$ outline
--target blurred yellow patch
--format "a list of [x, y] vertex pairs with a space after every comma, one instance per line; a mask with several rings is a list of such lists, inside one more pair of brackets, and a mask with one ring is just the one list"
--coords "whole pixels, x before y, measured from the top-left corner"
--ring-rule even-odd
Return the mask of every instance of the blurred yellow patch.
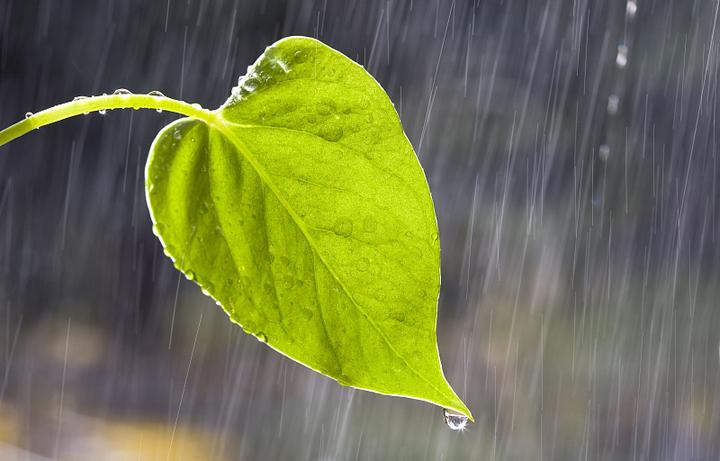
[[18, 417], [17, 413], [13, 408], [6, 404], [2, 404], [0, 407], [0, 442], [11, 444], [16, 444], [19, 438], [20, 432]]
[[173, 434], [173, 427], [150, 422], [138, 422], [134, 423], [109, 421], [105, 423], [101, 433], [96, 434], [103, 439], [107, 453], [112, 454], [114, 459], [131, 459], [139, 461], [173, 460], [171, 461], [220, 460], [212, 456], [213, 448], [213, 435], [204, 431], [186, 427], [178, 427]]

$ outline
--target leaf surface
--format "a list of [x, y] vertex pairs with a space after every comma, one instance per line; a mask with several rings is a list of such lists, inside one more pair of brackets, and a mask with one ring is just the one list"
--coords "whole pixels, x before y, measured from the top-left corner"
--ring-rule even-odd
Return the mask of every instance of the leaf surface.
[[471, 416], [469, 411], [444, 378], [438, 354], [436, 334], [437, 301], [440, 283], [440, 250], [435, 212], [426, 178], [392, 104], [381, 86], [361, 67], [342, 54], [311, 38], [291, 37], [271, 45], [240, 80], [229, 99], [207, 120], [184, 118], [164, 127], [153, 143], [146, 171], [147, 198], [157, 233], [177, 267], [212, 296], [243, 329], [289, 357], [346, 385], [381, 393], [424, 400]]

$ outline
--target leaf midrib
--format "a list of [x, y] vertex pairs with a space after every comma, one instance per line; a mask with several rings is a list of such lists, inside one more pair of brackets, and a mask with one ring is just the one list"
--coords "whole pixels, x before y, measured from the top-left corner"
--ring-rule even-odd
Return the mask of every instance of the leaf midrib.
[[271, 179], [268, 174], [251, 153], [249, 149], [243, 142], [227, 125], [223, 117], [216, 112], [208, 112], [208, 116], [201, 120], [216, 129], [229, 139], [236, 149], [241, 153], [254, 169], [260, 178], [273, 193], [281, 204], [290, 215], [307, 240], [309, 245], [352, 303], [380, 336], [390, 349], [406, 366], [412, 372], [450, 402], [459, 400], [456, 396], [447, 394], [426, 378], [412, 366], [408, 362], [395, 348], [386, 336], [365, 311], [361, 305], [357, 302], [332, 268], [325, 260], [305, 227], [303, 222], [284, 198]]

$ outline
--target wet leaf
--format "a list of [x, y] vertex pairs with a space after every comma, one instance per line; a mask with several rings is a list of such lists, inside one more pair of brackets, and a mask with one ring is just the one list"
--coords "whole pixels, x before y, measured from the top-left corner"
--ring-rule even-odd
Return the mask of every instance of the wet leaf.
[[242, 78], [226, 103], [205, 120], [184, 118], [164, 128], [153, 143], [146, 173], [148, 199], [156, 231], [177, 267], [212, 296], [243, 329], [287, 356], [346, 385], [381, 393], [420, 399], [471, 415], [443, 377], [436, 340], [437, 301], [440, 282], [440, 250], [433, 204], [426, 179], [393, 106], [383, 89], [364, 69], [340, 53], [311, 38], [292, 37], [271, 45]]

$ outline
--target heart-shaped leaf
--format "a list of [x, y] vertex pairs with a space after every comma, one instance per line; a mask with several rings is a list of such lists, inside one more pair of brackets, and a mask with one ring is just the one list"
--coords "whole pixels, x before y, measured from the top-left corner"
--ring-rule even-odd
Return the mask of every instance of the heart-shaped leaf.
[[314, 39], [293, 36], [271, 45], [249, 69], [224, 105], [203, 120], [184, 118], [168, 125], [154, 140], [146, 171], [147, 196], [156, 231], [177, 267], [212, 296], [243, 329], [287, 356], [346, 385], [372, 391], [424, 400], [469, 416], [470, 412], [444, 379], [438, 354], [436, 335], [437, 302], [440, 283], [440, 252], [436, 219], [426, 179], [393, 106], [383, 89], [364, 69], [345, 56]]

